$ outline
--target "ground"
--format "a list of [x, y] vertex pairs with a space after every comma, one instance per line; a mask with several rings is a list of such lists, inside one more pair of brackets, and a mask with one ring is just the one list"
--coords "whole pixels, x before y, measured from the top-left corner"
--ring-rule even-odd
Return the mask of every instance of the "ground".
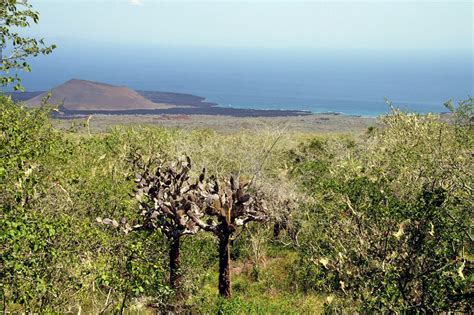
[[[267, 126], [280, 127], [291, 133], [335, 133], [362, 132], [372, 125], [376, 122], [376, 118], [366, 117], [351, 116], [328, 114], [313, 114], [315, 115], [287, 117], [260, 117], [254, 118], [225, 116], [195, 115], [188, 116], [182, 115], [94, 115], [89, 118], [89, 128], [92, 133], [102, 132], [115, 125], [151, 125], [167, 127], [177, 127], [187, 129], [195, 129], [208, 128], [213, 129], [219, 132], [230, 133], [242, 130], [249, 130], [260, 129]], [[63, 129], [70, 128], [73, 124], [78, 125], [82, 124], [88, 119], [84, 118], [76, 119], [55, 119], [55, 125]]]

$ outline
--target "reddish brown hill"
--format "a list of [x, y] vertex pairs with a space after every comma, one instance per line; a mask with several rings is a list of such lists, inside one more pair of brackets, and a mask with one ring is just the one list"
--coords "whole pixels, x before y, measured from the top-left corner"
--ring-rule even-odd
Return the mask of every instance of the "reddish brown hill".
[[[51, 90], [52, 96], [49, 103], [56, 105], [62, 103], [65, 108], [71, 110], [93, 110], [110, 111], [125, 110], [148, 109], [162, 109], [175, 107], [171, 105], [159, 103], [154, 103], [132, 90], [126, 87], [119, 87], [106, 84], [82, 80], [73, 79]], [[31, 106], [39, 106], [43, 97], [48, 93], [44, 93], [25, 102]]]

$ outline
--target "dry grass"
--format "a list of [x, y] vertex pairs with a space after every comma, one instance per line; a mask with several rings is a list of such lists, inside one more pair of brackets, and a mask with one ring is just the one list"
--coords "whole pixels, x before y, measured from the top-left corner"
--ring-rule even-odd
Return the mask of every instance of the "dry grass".
[[[140, 125], [179, 128], [187, 130], [204, 129], [212, 129], [220, 133], [233, 133], [241, 131], [245, 131], [255, 132], [267, 126], [281, 127], [288, 125], [287, 132], [292, 133], [352, 133], [363, 132], [369, 126], [375, 124], [375, 118], [324, 114], [316, 114], [316, 115], [293, 117], [267, 117], [253, 118], [221, 116], [191, 115], [193, 116], [173, 115], [93, 115], [90, 121], [90, 128], [93, 133], [102, 132], [113, 126], [119, 125], [136, 126]], [[83, 118], [78, 119], [62, 120], [54, 120], [55, 125], [63, 129], [71, 128], [71, 123], [80, 124], [87, 120]]]

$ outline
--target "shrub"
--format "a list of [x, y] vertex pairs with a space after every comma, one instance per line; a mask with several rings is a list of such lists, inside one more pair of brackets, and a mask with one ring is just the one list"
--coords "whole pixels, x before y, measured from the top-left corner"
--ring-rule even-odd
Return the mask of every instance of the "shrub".
[[[18, 106], [6, 97], [0, 95], [0, 128], [1, 132], [0, 155], [0, 205], [1, 209], [0, 224], [1, 228], [0, 235], [1, 249], [0, 263], [1, 288], [4, 301], [8, 301], [25, 306], [27, 311], [39, 310], [44, 311], [62, 304], [60, 297], [76, 287], [70, 276], [61, 272], [60, 268], [75, 258], [65, 251], [69, 240], [61, 235], [70, 228], [71, 220], [63, 213], [54, 213], [40, 207], [42, 197], [56, 193], [56, 187], [52, 180], [55, 160], [61, 153], [64, 142], [62, 136], [52, 128], [48, 121], [48, 111], [43, 109], [27, 110]], [[58, 286], [58, 282], [64, 284], [61, 291]]]
[[[319, 153], [313, 158], [297, 163], [296, 176], [303, 176], [303, 182], [315, 199], [315, 204], [307, 214], [309, 219], [304, 228], [301, 250], [303, 267], [297, 274], [305, 287], [332, 291], [347, 297], [345, 306], [358, 308], [365, 311], [417, 311], [434, 312], [452, 310], [466, 310], [473, 306], [467, 297], [470, 274], [467, 266], [466, 252], [472, 239], [469, 233], [472, 223], [472, 203], [469, 192], [472, 182], [470, 145], [469, 136], [458, 132], [457, 127], [444, 122], [437, 116], [408, 114], [395, 110], [389, 115], [382, 118], [381, 128], [373, 130], [361, 145], [350, 148], [342, 158], [331, 160], [331, 153], [334, 149], [329, 142], [317, 148]], [[300, 171], [305, 169], [313, 172], [309, 175]], [[315, 178], [305, 179], [315, 174], [322, 174]]]
[[0, 126], [0, 194], [1, 288], [4, 311], [33, 312], [65, 312], [79, 304], [92, 312], [100, 312], [106, 303], [107, 308], [118, 307], [135, 296], [142, 296], [144, 291], [159, 300], [165, 300], [170, 292], [164, 282], [162, 236], [146, 239], [137, 236], [125, 239], [115, 231], [98, 226], [95, 221], [97, 216], [112, 215], [133, 220], [135, 213], [135, 203], [129, 195], [134, 186], [131, 169], [125, 159], [129, 154], [134, 142], [116, 132], [110, 134], [79, 138], [72, 134], [65, 134], [53, 128], [48, 119], [50, 109], [27, 109], [5, 97], [0, 97]]

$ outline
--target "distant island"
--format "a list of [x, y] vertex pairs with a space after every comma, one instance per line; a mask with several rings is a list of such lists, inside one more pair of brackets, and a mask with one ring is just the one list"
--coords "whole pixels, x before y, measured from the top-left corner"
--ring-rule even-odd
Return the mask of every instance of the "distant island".
[[15, 92], [9, 93], [15, 101], [22, 101], [31, 107], [36, 107], [41, 105], [43, 99], [51, 92], [51, 97], [48, 102], [59, 107], [59, 113], [55, 116], [67, 118], [93, 114], [118, 115], [218, 115], [242, 117], [274, 117], [311, 115], [309, 111], [287, 110], [263, 110], [220, 107], [215, 103], [207, 102], [204, 97], [180, 93], [153, 91], [135, 91], [125, 87], [114, 86], [109, 84], [76, 79], [72, 79], [54, 88], [50, 91], [24, 92]]

